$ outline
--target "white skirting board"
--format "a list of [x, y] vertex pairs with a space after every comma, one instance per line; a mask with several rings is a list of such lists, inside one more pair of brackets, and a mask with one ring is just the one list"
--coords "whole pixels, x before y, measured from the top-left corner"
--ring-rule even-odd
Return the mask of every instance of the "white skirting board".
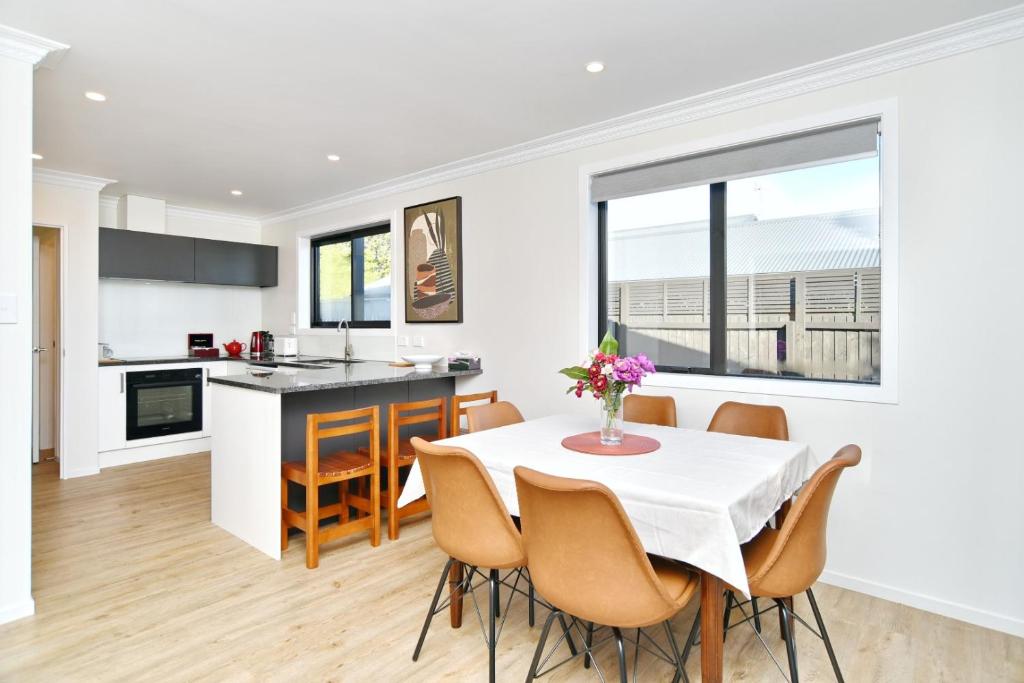
[[138, 447], [107, 451], [98, 453], [100, 469], [105, 468], [171, 457], [208, 451], [211, 447], [211, 437], [202, 438], [154, 444]]
[[827, 570], [820, 577], [821, 582], [905, 605], [1019, 637], [1024, 637], [1024, 620], [1007, 615], [999, 614], [934, 597], [925, 595]]
[[12, 604], [0, 606], [0, 624], [2, 624], [33, 615], [35, 611], [34, 599], [28, 598]]
[[281, 490], [281, 395], [215, 384], [210, 386], [213, 402], [213, 420], [211, 456], [211, 518], [212, 522], [276, 560], [280, 560]]

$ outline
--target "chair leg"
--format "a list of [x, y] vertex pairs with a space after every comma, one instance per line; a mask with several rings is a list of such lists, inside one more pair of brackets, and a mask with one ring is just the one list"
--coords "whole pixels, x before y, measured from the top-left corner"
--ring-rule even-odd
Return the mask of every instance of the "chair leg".
[[526, 683], [531, 683], [536, 677], [538, 668], [551, 627], [556, 617], [561, 617], [561, 613], [554, 608], [549, 614], [542, 630], [528, 674], [526, 678]]
[[836, 656], [815, 598], [811, 589], [809, 587], [806, 594], [815, 617], [819, 631], [822, 636], [828, 654], [838, 683], [844, 683], [844, 681]]
[[755, 631], [760, 634], [761, 632], [761, 625], [760, 614], [758, 608], [757, 597], [751, 597], [751, 602], [753, 613], [753, 618]]
[[306, 482], [305, 538], [306, 544], [306, 566], [310, 569], [318, 568], [319, 559], [319, 502], [318, 498], [319, 490], [317, 480], [314, 478]]
[[620, 678], [620, 683], [628, 683], [626, 656], [624, 639], [622, 633], [617, 627], [613, 627], [612, 629], [616, 644], [617, 649]]
[[[780, 609], [778, 613], [780, 637], [782, 637], [784, 633], [783, 621], [788, 620], [791, 631], [794, 624], [792, 618], [788, 616], [787, 610]], [[792, 602], [792, 597], [781, 599], [782, 603], [786, 605], [787, 609], [792, 610], [793, 600]], [[776, 600], [777, 604], [780, 600]]]
[[372, 518], [371, 531], [371, 545], [375, 547], [379, 546], [381, 541], [381, 522], [380, 499], [380, 471], [379, 466], [371, 473], [370, 492], [370, 506]]
[[340, 517], [340, 523], [344, 524], [350, 521], [350, 511], [347, 503], [348, 499], [348, 486], [350, 482], [347, 480], [338, 483], [339, 494], [339, 503], [341, 508]]
[[793, 621], [789, 614], [784, 599], [776, 599], [780, 609], [780, 614], [786, 612], [781, 619], [780, 624], [782, 631], [783, 639], [785, 640], [790, 671], [790, 683], [798, 683], [797, 655], [793, 630]]
[[685, 683], [690, 683], [684, 669], [684, 664], [677, 645], [671, 626], [670, 620], [666, 620], [664, 623], [667, 639], [673, 656], [676, 662], [676, 673], [673, 679], [673, 683], [677, 683], [681, 680]]
[[282, 510], [281, 523], [281, 551], [287, 550], [288, 546], [288, 536], [289, 526], [284, 517], [284, 512], [288, 507], [288, 489], [287, 480], [282, 477], [281, 482], [281, 506]]
[[586, 648], [584, 658], [584, 668], [590, 668], [592, 661], [590, 650], [593, 642], [594, 624], [593, 622], [588, 622], [585, 638], [585, 644]]
[[571, 634], [571, 630], [569, 626], [566, 622], [563, 615], [560, 613], [558, 617], [561, 626], [566, 635], [566, 643], [572, 655], [577, 656], [578, 652]]
[[399, 477], [397, 461], [393, 454], [389, 452], [387, 466], [387, 486], [388, 518], [388, 536], [389, 540], [397, 540], [399, 537], [399, 516], [397, 503], [399, 495]]
[[726, 591], [726, 596], [723, 619], [723, 642], [725, 642], [728, 631], [734, 597], [733, 591]]
[[683, 666], [685, 667], [692, 648], [696, 641], [700, 624], [701, 610], [698, 608], [688, 637], [683, 649], [682, 660]]
[[443, 570], [434, 595], [412, 657], [412, 661], [417, 661], [423, 645], [426, 635], [435, 612], [444, 586], [454, 559], [449, 557]]
[[528, 623], [531, 628], [535, 625], [535, 591], [532, 580], [527, 572], [528, 588], [528, 598], [529, 602], [528, 607]]
[[489, 573], [489, 587], [490, 609], [488, 610], [489, 616], [489, 637], [488, 641], [489, 657], [489, 679], [490, 683], [494, 683], [496, 679], [496, 619], [499, 608], [499, 595], [498, 591], [499, 573], [497, 569], [491, 569]]

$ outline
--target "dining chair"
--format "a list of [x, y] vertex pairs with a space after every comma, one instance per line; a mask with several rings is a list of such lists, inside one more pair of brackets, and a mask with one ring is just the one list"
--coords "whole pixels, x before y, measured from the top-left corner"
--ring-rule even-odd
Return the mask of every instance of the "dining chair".
[[[647, 555], [617, 496], [601, 483], [557, 477], [519, 466], [514, 469], [521, 517], [523, 545], [536, 590], [555, 608], [544, 625], [527, 678], [527, 683], [547, 672], [538, 670], [554, 618], [561, 613], [571, 617], [570, 628], [574, 627], [584, 636], [584, 667], [592, 664], [595, 626], [609, 627], [617, 648], [620, 681], [627, 681], [625, 629], [636, 629], [634, 657], [638, 657], [641, 647], [671, 664], [677, 675], [687, 679], [670, 622], [698, 590], [699, 578], [679, 564]], [[642, 629], [660, 624], [665, 633], [672, 658], [659, 645], [652, 649], [642, 644], [644, 637], [654, 645], [653, 638]], [[586, 624], [584, 634], [579, 623]]]
[[[318, 567], [320, 544], [364, 530], [369, 530], [372, 547], [380, 545], [380, 453], [379, 407], [307, 415], [305, 460], [282, 462], [281, 475], [281, 550], [288, 548], [288, 531], [292, 526], [305, 532], [306, 566], [311, 569]], [[366, 433], [369, 441], [366, 452], [341, 450], [325, 455], [320, 454], [320, 441]], [[288, 481], [305, 486], [305, 511], [298, 512], [288, 507]], [[338, 484], [339, 503], [326, 506], [320, 506], [320, 486]], [[368, 495], [357, 495], [348, 491], [349, 482], [369, 478]], [[321, 529], [320, 521], [333, 516], [340, 517], [337, 526]], [[364, 511], [368, 516], [353, 520], [349, 520], [349, 506]]]
[[713, 416], [707, 431], [778, 440], [789, 440], [787, 417], [782, 407], [752, 404], [729, 401], [720, 405]]
[[477, 432], [498, 427], [524, 422], [524, 418], [514, 404], [506, 401], [499, 401], [491, 404], [469, 407], [466, 412], [469, 432]]
[[484, 401], [488, 403], [496, 403], [498, 400], [498, 394], [497, 390], [491, 390], [493, 391], [470, 394], [452, 396], [451, 403], [451, 417], [450, 436], [458, 436], [462, 431], [461, 419], [466, 413], [468, 408], [467, 404], [478, 403]]
[[409, 439], [403, 439], [401, 434], [402, 428], [420, 424], [432, 424], [435, 432], [429, 438], [421, 436], [427, 440], [438, 440], [446, 438], [446, 399], [439, 397], [421, 401], [390, 404], [388, 410], [388, 433], [386, 443], [386, 456], [382, 462], [387, 471], [387, 486], [381, 493], [382, 504], [386, 504], [388, 512], [388, 539], [393, 540], [399, 539], [399, 524], [401, 519], [429, 510], [428, 500], [422, 498], [398, 508], [398, 500], [401, 494], [400, 477], [400, 469], [412, 465], [416, 457], [415, 451]]
[[[467, 593], [476, 601], [472, 579], [477, 575], [488, 583], [487, 630], [484, 634], [489, 653], [489, 680], [494, 683], [496, 670], [496, 644], [514, 594], [524, 592], [518, 587], [520, 580], [526, 579], [530, 627], [534, 622], [534, 592], [526, 566], [526, 558], [520, 534], [486, 469], [473, 454], [463, 448], [434, 445], [415, 436], [411, 441], [418, 458], [429, 503], [432, 510], [432, 533], [439, 547], [449, 556], [441, 575], [412, 657], [414, 662], [418, 659], [433, 616], [450, 606], [452, 597], [439, 607], [438, 602], [454, 563], [458, 562], [470, 569], [451, 594], [459, 600]], [[511, 588], [500, 626], [496, 621], [501, 615], [499, 586], [503, 584]], [[503, 580], [500, 574], [502, 569], [511, 570]], [[479, 568], [487, 569], [486, 576]], [[508, 583], [514, 574], [515, 581]]]
[[[799, 621], [823, 641], [837, 681], [842, 683], [843, 679], [837, 659], [812, 589], [824, 569], [827, 552], [826, 528], [831, 501], [840, 476], [845, 469], [857, 465], [861, 459], [861, 449], [854, 444], [842, 447], [829, 461], [820, 466], [800, 492], [779, 529], [765, 528], [752, 540], [741, 547], [752, 598], [771, 598], [779, 611], [780, 630], [786, 644], [791, 683], [798, 683], [797, 656], [794, 631], [795, 621]], [[805, 592], [817, 625], [817, 632], [793, 610], [792, 596]], [[699, 609], [683, 654], [684, 664], [696, 637], [700, 616]], [[737, 603], [734, 607], [743, 611], [743, 603]]]
[[677, 427], [677, 417], [675, 400], [670, 396], [654, 396], [634, 394], [630, 394], [625, 397], [623, 404], [623, 421], [630, 422], [659, 425], [671, 427]]

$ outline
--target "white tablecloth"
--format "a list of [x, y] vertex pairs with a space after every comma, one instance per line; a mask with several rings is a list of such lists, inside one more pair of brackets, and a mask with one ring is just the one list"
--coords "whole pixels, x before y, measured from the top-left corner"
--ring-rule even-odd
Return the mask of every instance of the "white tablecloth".
[[[653, 453], [633, 456], [600, 456], [577, 453], [560, 446], [564, 436], [596, 430], [596, 417], [557, 415], [509, 426], [450, 438], [437, 443], [463, 447], [478, 457], [489, 472], [511, 515], [519, 515], [513, 468], [520, 465], [559, 476], [595, 480], [608, 486], [619, 498], [647, 552], [687, 562], [717, 576], [747, 594], [749, 590], [739, 545], [753, 538], [771, 516], [812, 474], [814, 466], [808, 447], [804, 444], [626, 422], [626, 432], [654, 437], [662, 447]], [[415, 462], [398, 505], [404, 505], [424, 495], [422, 476]]]

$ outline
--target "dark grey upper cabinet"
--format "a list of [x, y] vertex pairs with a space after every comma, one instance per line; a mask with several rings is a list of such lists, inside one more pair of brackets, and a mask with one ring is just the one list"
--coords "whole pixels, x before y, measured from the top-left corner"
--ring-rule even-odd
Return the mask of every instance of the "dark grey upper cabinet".
[[125, 230], [101, 228], [99, 232], [99, 277], [192, 282], [195, 277], [195, 240], [189, 237]]
[[254, 244], [204, 239], [195, 239], [195, 282], [206, 284], [233, 285], [268, 287], [277, 286], [277, 247]]
[[137, 231], [99, 228], [99, 277], [104, 278], [118, 278], [226, 285], [267, 287], [277, 285], [277, 247], [246, 243], [203, 239]]

